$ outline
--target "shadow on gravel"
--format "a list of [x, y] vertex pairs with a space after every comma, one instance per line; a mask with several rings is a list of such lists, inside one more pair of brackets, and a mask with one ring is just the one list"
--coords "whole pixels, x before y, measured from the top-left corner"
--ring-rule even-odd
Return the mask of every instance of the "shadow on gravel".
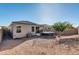
[[75, 44], [79, 44], [79, 39], [77, 38], [72, 38], [68, 39], [61, 39], [59, 42], [59, 44], [63, 44], [70, 45]]
[[11, 49], [21, 44], [27, 40], [27, 38], [22, 38], [20, 39], [7, 39], [3, 40], [0, 44], [0, 51], [2, 51], [6, 50]]

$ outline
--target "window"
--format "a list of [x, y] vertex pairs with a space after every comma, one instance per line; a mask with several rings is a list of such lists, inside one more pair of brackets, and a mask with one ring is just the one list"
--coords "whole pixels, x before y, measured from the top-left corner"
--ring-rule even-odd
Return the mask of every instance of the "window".
[[32, 27], [32, 32], [34, 32], [34, 27]]
[[17, 26], [17, 30], [16, 31], [17, 33], [21, 33], [21, 26]]

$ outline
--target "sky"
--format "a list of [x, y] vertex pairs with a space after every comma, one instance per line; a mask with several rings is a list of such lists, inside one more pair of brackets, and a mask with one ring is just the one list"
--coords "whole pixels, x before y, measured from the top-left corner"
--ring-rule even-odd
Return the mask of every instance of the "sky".
[[36, 3], [38, 4], [28, 3], [23, 4], [25, 3], [21, 4], [23, 3], [0, 3], [0, 25], [2, 26], [6, 26], [11, 25], [9, 24], [13, 21], [20, 21], [24, 20], [25, 21], [29, 21], [40, 24], [47, 24], [51, 25], [57, 22], [66, 22], [64, 21], [69, 22], [72, 24], [74, 25], [72, 26], [78, 26], [79, 24], [79, 4], [75, 3], [73, 4], [69, 4], [65, 3], [61, 4], [57, 3], [58, 4], [54, 3], [50, 3], [48, 4], [40, 3], [41, 4]]

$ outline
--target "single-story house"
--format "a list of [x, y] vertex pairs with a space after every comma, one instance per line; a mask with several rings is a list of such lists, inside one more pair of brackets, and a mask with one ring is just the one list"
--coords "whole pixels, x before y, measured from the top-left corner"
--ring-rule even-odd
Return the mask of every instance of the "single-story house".
[[37, 24], [29, 21], [15, 21], [11, 23], [9, 27], [10, 31], [12, 34], [13, 38], [19, 38], [26, 37], [26, 34], [30, 32], [40, 33], [38, 32], [43, 31], [44, 26], [42, 25]]

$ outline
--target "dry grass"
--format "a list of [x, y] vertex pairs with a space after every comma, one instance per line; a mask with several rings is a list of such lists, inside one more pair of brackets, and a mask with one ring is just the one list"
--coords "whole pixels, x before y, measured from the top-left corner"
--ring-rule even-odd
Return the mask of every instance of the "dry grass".
[[79, 53], [79, 39], [68, 39], [70, 40], [66, 39], [60, 40], [58, 44], [58, 42], [55, 41], [57, 40], [51, 39], [43, 39], [38, 38], [34, 39], [26, 41], [23, 43], [11, 49], [0, 52], [0, 54], [4, 54], [7, 55], [5, 54], [10, 55], [17, 55], [15, 54], [24, 55], [65, 55], [63, 54], [68, 55], [78, 55]]

